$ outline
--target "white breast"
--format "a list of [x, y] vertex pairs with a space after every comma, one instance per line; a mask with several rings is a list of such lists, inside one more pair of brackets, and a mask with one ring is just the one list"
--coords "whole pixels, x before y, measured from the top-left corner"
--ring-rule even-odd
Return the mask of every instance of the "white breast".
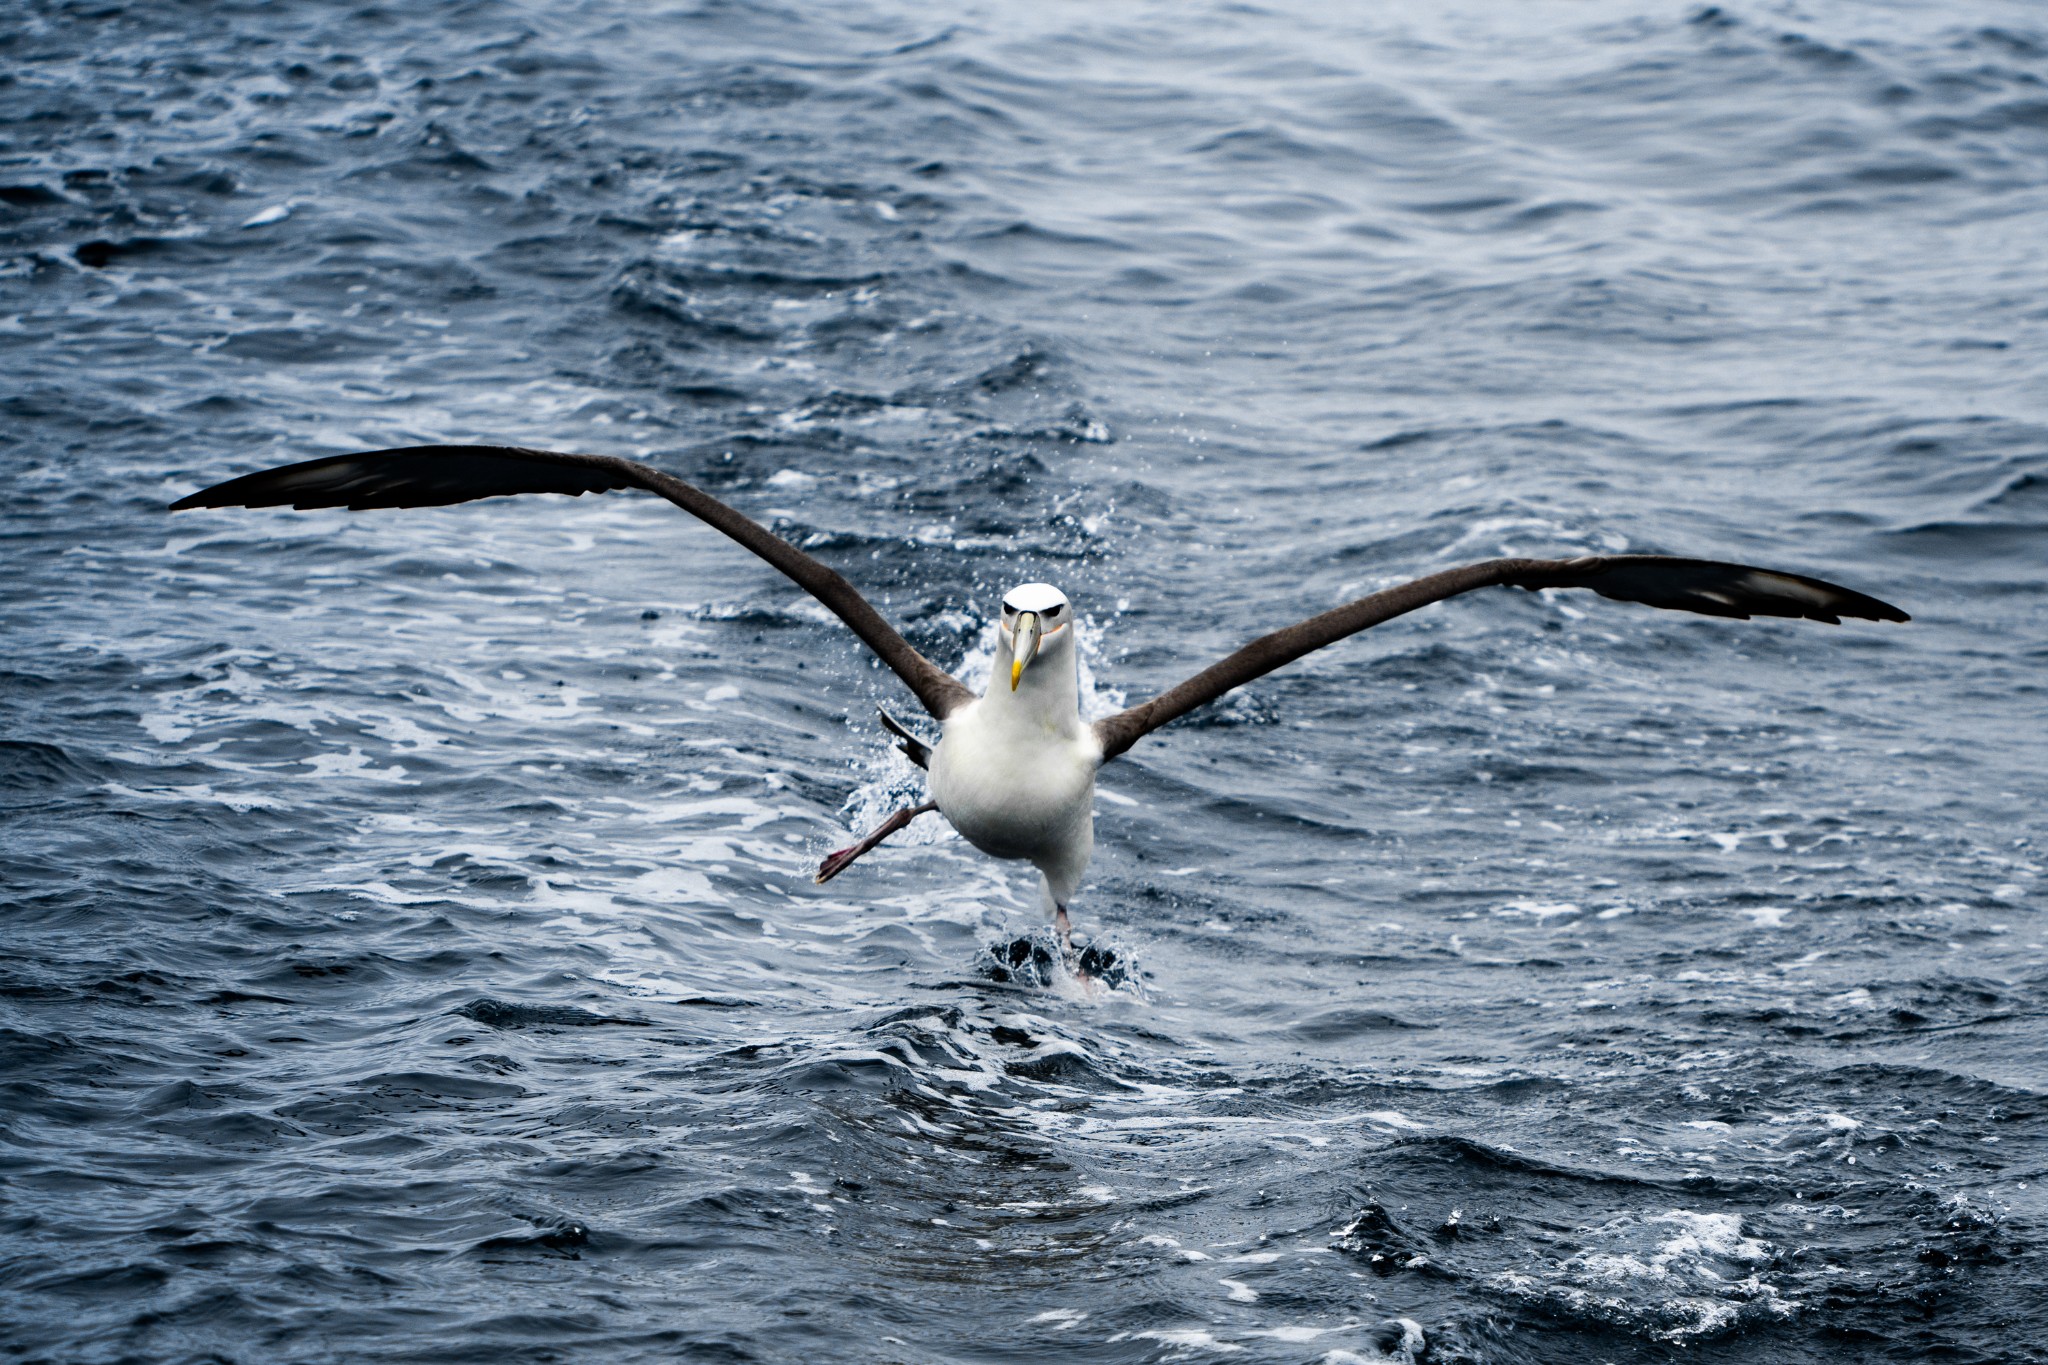
[[1090, 841], [1094, 776], [1101, 755], [1085, 728], [1046, 724], [1017, 707], [1004, 707], [983, 698], [949, 716], [930, 766], [930, 790], [942, 813], [966, 839], [992, 857], [1065, 862], [1077, 840]]

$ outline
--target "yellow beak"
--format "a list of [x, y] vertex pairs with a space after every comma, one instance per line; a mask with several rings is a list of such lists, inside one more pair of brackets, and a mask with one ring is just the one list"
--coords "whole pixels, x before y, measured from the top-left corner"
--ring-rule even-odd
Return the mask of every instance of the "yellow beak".
[[1042, 633], [1042, 624], [1036, 612], [1024, 612], [1019, 615], [1013, 630], [1011, 642], [1013, 657], [1011, 677], [1011, 691], [1016, 691], [1024, 669], [1033, 659], [1038, 651]]

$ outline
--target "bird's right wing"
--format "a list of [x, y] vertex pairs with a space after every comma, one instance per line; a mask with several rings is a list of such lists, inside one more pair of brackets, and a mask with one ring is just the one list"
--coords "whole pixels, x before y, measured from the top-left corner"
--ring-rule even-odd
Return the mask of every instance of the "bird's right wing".
[[841, 575], [726, 504], [690, 484], [640, 463], [617, 457], [481, 445], [432, 445], [327, 457], [245, 475], [194, 493], [171, 504], [171, 511], [232, 506], [371, 509], [439, 506], [495, 496], [528, 493], [584, 494], [638, 488], [655, 493], [714, 527], [775, 567], [846, 623], [905, 683], [933, 716], [942, 719], [974, 694], [911, 646]]
[[1911, 619], [1902, 610], [1856, 591], [1797, 574], [1713, 561], [1646, 555], [1623, 555], [1560, 560], [1498, 559], [1455, 568], [1370, 595], [1258, 639], [1159, 696], [1094, 724], [1105, 762], [1125, 752], [1144, 735], [1246, 683], [1343, 638], [1429, 604], [1481, 587], [1585, 588], [1612, 599], [1738, 619], [1759, 615], [1805, 618], [1837, 625], [1842, 617], [1902, 622]]

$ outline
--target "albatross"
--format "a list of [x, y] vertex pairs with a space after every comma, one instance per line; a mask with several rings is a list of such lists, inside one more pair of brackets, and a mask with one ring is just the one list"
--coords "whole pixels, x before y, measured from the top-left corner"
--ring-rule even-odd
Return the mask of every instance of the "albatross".
[[576, 495], [638, 489], [663, 497], [769, 562], [833, 613], [898, 676], [940, 728], [940, 739], [929, 744], [884, 709], [880, 718], [906, 756], [928, 773], [928, 801], [898, 810], [864, 838], [825, 857], [814, 878], [822, 884], [918, 817], [935, 811], [976, 848], [996, 858], [1029, 862], [1039, 871], [1055, 930], [1071, 952], [1070, 902], [1081, 885], [1092, 851], [1096, 772], [1162, 726], [1312, 652], [1421, 607], [1485, 587], [1587, 589], [1605, 598], [1734, 619], [1768, 615], [1838, 624], [1844, 618], [1905, 623], [1906, 612], [1863, 593], [1800, 574], [1701, 559], [1633, 554], [1552, 559], [1500, 558], [1455, 567], [1371, 594], [1259, 637], [1156, 697], [1090, 724], [1081, 717], [1073, 605], [1058, 588], [1042, 583], [1021, 584], [1002, 598], [991, 681], [980, 696], [913, 648], [843, 576], [703, 490], [645, 464], [620, 457], [484, 445], [427, 445], [318, 458], [241, 476], [181, 498], [170, 509], [283, 506], [359, 510], [440, 506], [497, 496], [537, 493]]

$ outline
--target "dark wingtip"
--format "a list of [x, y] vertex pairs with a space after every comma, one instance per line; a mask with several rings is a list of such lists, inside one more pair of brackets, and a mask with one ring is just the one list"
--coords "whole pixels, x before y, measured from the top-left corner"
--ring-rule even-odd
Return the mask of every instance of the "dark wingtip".
[[239, 507], [345, 508], [352, 511], [448, 505], [488, 497], [535, 493], [577, 495], [636, 487], [636, 479], [615, 460], [514, 447], [434, 445], [328, 456], [258, 471], [216, 484], [173, 502], [169, 510]]
[[1808, 619], [1831, 624], [1840, 624], [1843, 618], [1876, 621], [1905, 622], [1911, 619], [1904, 611], [1882, 600], [1846, 587], [1810, 577], [1779, 572], [1775, 575], [1828, 595], [1822, 602], [1805, 604], [1804, 616]]
[[174, 512], [206, 508], [223, 508], [244, 505], [239, 498], [222, 492], [243, 482], [242, 477], [204, 488], [180, 498], [170, 504], [167, 510]]
[[1832, 624], [1839, 624], [1841, 617], [1864, 620], [1903, 623], [1913, 620], [1909, 614], [1897, 607], [1884, 601], [1845, 589], [1839, 589], [1844, 599], [1830, 604], [1825, 613], [1812, 614], [1808, 619], [1825, 620]]
[[1803, 619], [1839, 625], [1843, 618], [1876, 621], [1907, 622], [1910, 615], [1893, 605], [1841, 585], [1795, 573], [1722, 562], [1658, 556], [1617, 556], [1604, 559], [1569, 561], [1564, 568], [1578, 577], [1572, 585], [1588, 587], [1605, 597], [1738, 620], [1759, 616]]

